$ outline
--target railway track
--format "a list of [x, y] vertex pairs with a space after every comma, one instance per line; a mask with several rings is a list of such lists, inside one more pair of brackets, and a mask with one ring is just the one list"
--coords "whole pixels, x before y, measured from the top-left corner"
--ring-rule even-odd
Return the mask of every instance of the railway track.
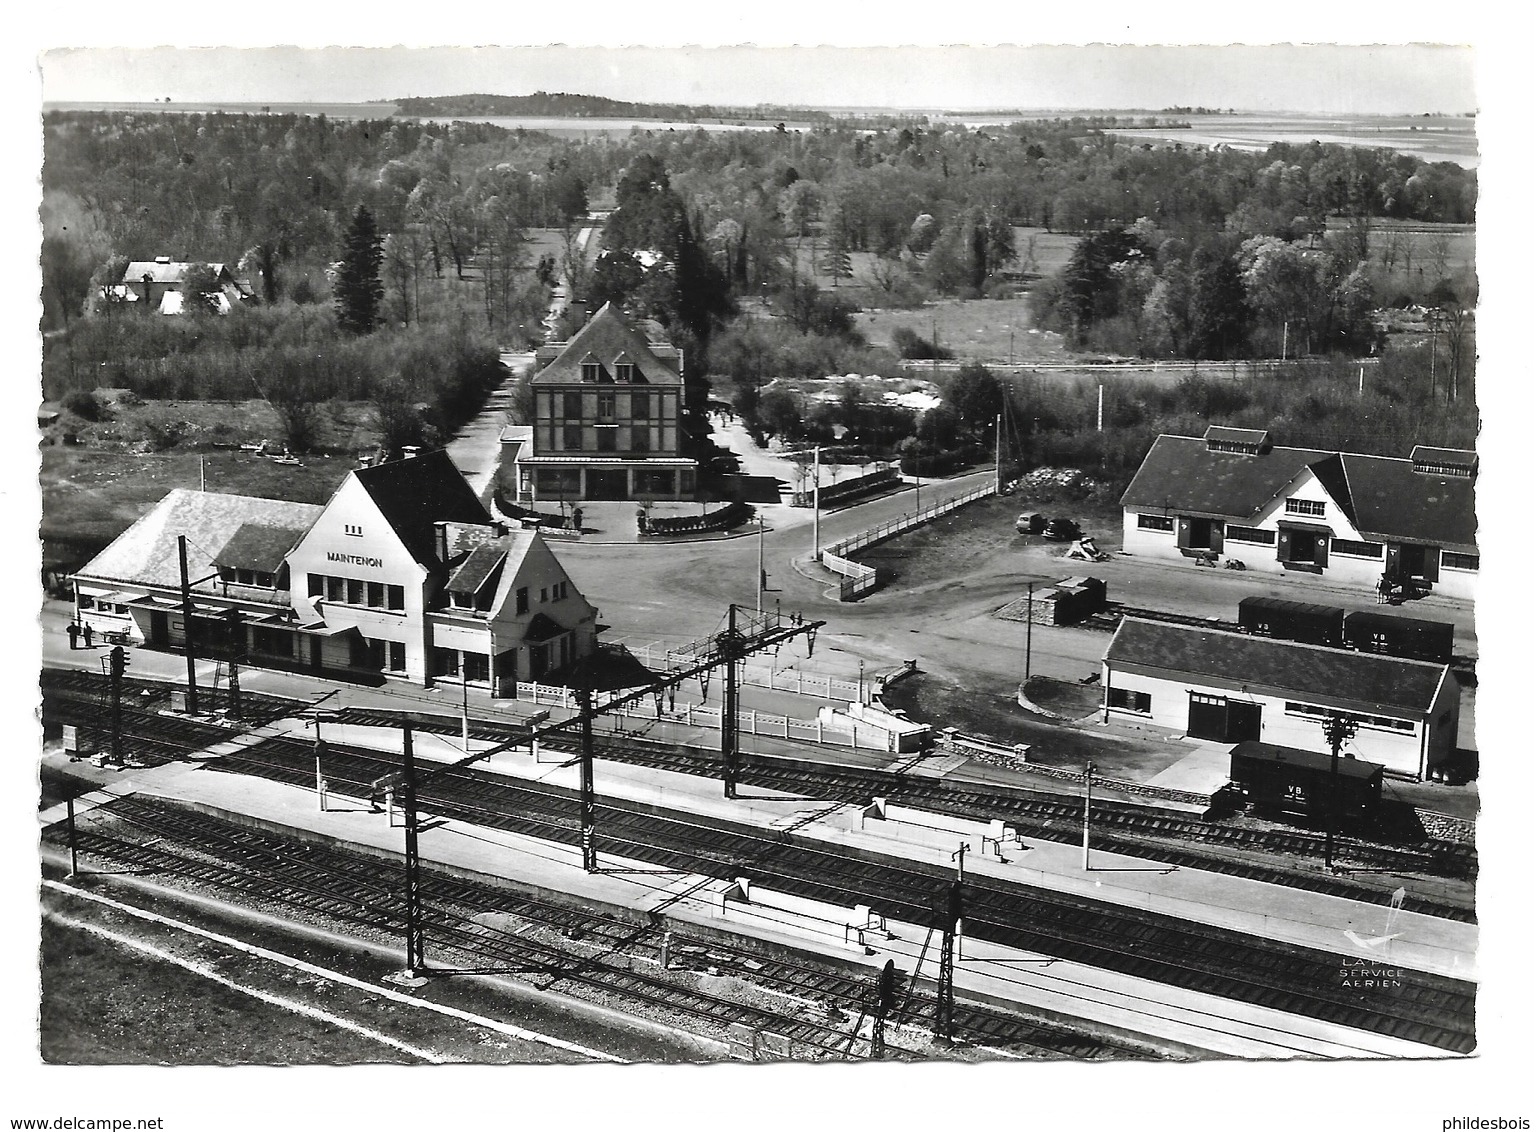
[[[1333, 955], [1166, 916], [1003, 882], [975, 880], [966, 887], [970, 937], [1093, 967], [1461, 1053], [1474, 1049], [1474, 987], [1465, 981], [1412, 971], [1400, 971], [1395, 988], [1344, 987], [1340, 960]], [[658, 867], [729, 879], [742, 876], [772, 889], [839, 905], [867, 904], [892, 920], [931, 923], [931, 902], [950, 874], [921, 863], [831, 849], [793, 834], [722, 823], [710, 825], [612, 800], [600, 802], [598, 850]], [[436, 775], [418, 792], [423, 812], [573, 845], [578, 841], [578, 801], [571, 791], [464, 769]], [[314, 773], [308, 746], [273, 739], [220, 761], [219, 769], [304, 785]], [[368, 794], [368, 783], [396, 766], [392, 756], [341, 747], [332, 752], [327, 775], [339, 792]]]
[[[1371, 883], [1279, 863], [1288, 857], [1311, 863], [1324, 855], [1324, 837], [1313, 833], [1229, 825], [1099, 800], [1091, 808], [1099, 846], [1125, 855], [1354, 899], [1381, 897]], [[744, 756], [739, 778], [744, 784], [798, 793], [835, 802], [869, 802], [873, 796], [932, 812], [981, 820], [1005, 819], [1025, 836], [1074, 844], [1081, 836], [1082, 803], [1064, 796], [993, 785], [978, 787], [921, 776], [753, 754]], [[154, 766], [212, 745], [231, 735], [227, 727], [158, 714], [169, 686], [142, 680], [126, 690], [121, 720], [127, 744], [139, 761]], [[1417, 846], [1388, 846], [1345, 835], [1338, 839], [1338, 857], [1352, 867], [1386, 873], [1411, 873], [1469, 883], [1478, 872], [1475, 845], [1434, 840]], [[108, 745], [108, 707], [102, 699], [106, 680], [87, 672], [46, 670], [43, 720], [82, 727], [87, 741], [104, 750]], [[623, 740], [596, 740], [596, 750], [604, 759], [713, 778], [721, 769], [714, 754], [630, 736]], [[459, 735], [462, 721], [451, 716], [350, 707], [335, 712], [340, 723], [395, 728], [407, 723], [419, 730]], [[1406, 910], [1474, 923], [1473, 899], [1434, 899], [1414, 892], [1406, 898]], [[522, 733], [514, 724], [471, 719], [472, 738], [503, 742]], [[261, 696], [253, 706], [265, 719], [280, 718], [304, 706], [304, 702]], [[547, 748], [576, 752], [576, 739], [557, 735], [541, 741]], [[1209, 847], [1254, 854], [1263, 860], [1230, 857]]]
[[[779, 1034], [803, 1057], [865, 1056], [870, 1039], [855, 1036], [872, 981], [825, 963], [802, 963], [671, 932], [671, 973], [660, 969], [663, 930], [536, 899], [514, 890], [449, 876], [426, 867], [423, 872], [425, 938], [438, 974], [454, 969], [520, 975], [548, 989], [582, 989], [650, 1011], [662, 1009], [715, 1032], [730, 1023]], [[226, 898], [278, 907], [285, 915], [313, 917], [354, 929], [400, 936], [405, 930], [405, 906], [396, 862], [340, 848], [280, 837], [178, 809], [166, 803], [130, 797], [98, 809], [78, 833], [82, 853], [214, 889]], [[1147, 1050], [1006, 1012], [961, 1004], [953, 1016], [960, 1037], [1020, 1053], [1068, 1058], [1149, 1057]], [[720, 973], [723, 969], [785, 1001], [777, 1010], [692, 987], [696, 972]], [[890, 1018], [894, 1024], [926, 1027], [935, 1009], [932, 998], [911, 993]], [[56, 826], [44, 834], [51, 843], [63, 843]], [[637, 970], [637, 964], [657, 966], [656, 972]]]
[[[804, 794], [833, 801], [868, 803], [874, 795], [923, 810], [981, 820], [1004, 819], [1025, 836], [1069, 843], [1080, 841], [1083, 804], [1079, 800], [992, 784], [985, 788], [919, 776], [748, 753], [742, 757], [739, 776], [743, 784]], [[1202, 852], [1205, 845], [1314, 862], [1324, 856], [1324, 837], [1315, 833], [1230, 825], [1177, 815], [1154, 814], [1145, 808], [1098, 800], [1093, 802], [1092, 815], [1100, 847], [1137, 857], [1354, 899], [1378, 890], [1346, 878]], [[1338, 837], [1338, 858], [1356, 868], [1385, 872], [1410, 872], [1462, 881], [1473, 881], [1477, 871], [1476, 846], [1454, 842], [1431, 842], [1415, 847], [1388, 846], [1349, 836]], [[711, 753], [630, 737], [624, 741], [595, 739], [596, 752], [604, 759], [704, 777], [720, 774], [720, 760]], [[1409, 910], [1474, 923], [1474, 904], [1432, 900], [1413, 894], [1404, 906]], [[343, 710], [344, 722], [383, 727], [399, 726], [404, 719], [394, 712], [352, 708]], [[518, 737], [517, 727], [472, 720], [471, 737], [493, 742]], [[416, 713], [411, 721], [414, 728], [459, 734], [459, 721]], [[541, 740], [545, 748], [577, 752], [576, 739], [558, 735]]]

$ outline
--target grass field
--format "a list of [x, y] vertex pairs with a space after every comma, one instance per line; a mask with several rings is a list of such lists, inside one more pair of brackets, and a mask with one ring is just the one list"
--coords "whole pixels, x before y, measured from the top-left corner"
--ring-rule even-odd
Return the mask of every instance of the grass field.
[[301, 466], [288, 466], [244, 452], [178, 453], [148, 455], [70, 447], [43, 448], [40, 473], [43, 509], [42, 532], [45, 563], [80, 561], [101, 549], [175, 488], [199, 489], [201, 473], [207, 490], [323, 504], [357, 461], [351, 456], [307, 457]]
[[1059, 335], [1039, 332], [1033, 326], [1025, 299], [967, 300], [951, 299], [930, 303], [916, 310], [865, 310], [855, 318], [855, 326], [874, 346], [891, 346], [893, 331], [904, 326], [926, 339], [937, 338], [943, 346], [957, 354], [959, 358], [1002, 362], [1063, 361], [1067, 358]]

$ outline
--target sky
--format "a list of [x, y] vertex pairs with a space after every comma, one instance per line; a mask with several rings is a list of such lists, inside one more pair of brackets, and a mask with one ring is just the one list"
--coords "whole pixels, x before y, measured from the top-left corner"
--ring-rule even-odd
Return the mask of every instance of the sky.
[[50, 51], [40, 58], [44, 101], [348, 102], [455, 93], [525, 94], [540, 90], [602, 95], [624, 100], [739, 105], [878, 106], [944, 108], [1159, 108], [1174, 105], [1327, 113], [1461, 113], [1477, 109], [1474, 50], [1468, 47], [1427, 45], [1281, 45], [1257, 46], [1097, 46], [711, 47], [335, 48], [94, 48]]

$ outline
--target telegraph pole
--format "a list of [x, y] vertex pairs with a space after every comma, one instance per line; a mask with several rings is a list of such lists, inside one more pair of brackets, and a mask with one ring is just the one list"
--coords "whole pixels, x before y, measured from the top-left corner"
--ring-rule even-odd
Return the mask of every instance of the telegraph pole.
[[763, 595], [766, 588], [766, 578], [764, 566], [764, 537], [765, 529], [763, 517], [759, 515], [758, 562], [756, 598], [756, 613], [763, 613], [762, 603]]
[[952, 1021], [954, 993], [954, 952], [956, 928], [962, 917], [962, 881], [954, 880], [948, 888], [940, 914], [942, 918], [942, 936], [937, 983], [937, 1003], [932, 1035], [938, 1042], [950, 1042], [953, 1026]]
[[584, 685], [575, 690], [581, 718], [580, 731], [580, 841], [584, 872], [593, 873], [597, 871], [596, 838], [596, 802], [594, 784], [592, 714], [592, 691]]
[[1339, 762], [1342, 745], [1356, 734], [1357, 724], [1354, 720], [1340, 715], [1331, 715], [1322, 721], [1322, 728], [1331, 750], [1331, 764], [1329, 784], [1328, 819], [1324, 866], [1328, 871], [1333, 869], [1334, 842], [1340, 818], [1338, 780]]
[[410, 725], [403, 724], [403, 760], [400, 795], [404, 824], [406, 890], [406, 955], [405, 978], [416, 979], [424, 965], [420, 877], [418, 849], [418, 819], [412, 733]]
[[195, 673], [193, 606], [189, 579], [187, 553], [187, 539], [185, 535], [178, 535], [178, 550], [180, 574], [181, 603], [182, 607], [187, 674], [187, 710], [189, 714], [198, 715], [198, 692]]
[[728, 627], [721, 643], [721, 650], [724, 662], [724, 685], [721, 736], [721, 747], [723, 767], [724, 798], [736, 799], [738, 763], [737, 709], [738, 694], [737, 679], [738, 641], [736, 623], [736, 605], [730, 603], [728, 613]]
[[1031, 649], [1032, 627], [1033, 593], [1036, 583], [1028, 583], [1026, 627], [1024, 669], [1023, 688], [1024, 694], [1031, 675]]
[[1090, 871], [1090, 843], [1091, 790], [1093, 777], [1097, 768], [1094, 763], [1087, 761], [1085, 772], [1085, 789], [1083, 839], [1083, 871]]
[[821, 448], [814, 446], [813, 475], [813, 559], [815, 564], [819, 563], [820, 543], [820, 493], [819, 489], [821, 474], [820, 458]]

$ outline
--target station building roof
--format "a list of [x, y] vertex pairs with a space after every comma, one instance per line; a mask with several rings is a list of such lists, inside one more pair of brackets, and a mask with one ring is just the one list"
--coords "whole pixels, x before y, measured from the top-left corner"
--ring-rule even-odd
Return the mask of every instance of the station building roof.
[[[1474, 475], [1447, 475], [1419, 469], [1430, 466], [1413, 460], [1269, 445], [1265, 433], [1214, 428], [1206, 438], [1162, 434], [1155, 441], [1123, 497], [1123, 508], [1168, 513], [1177, 511], [1244, 522], [1255, 518], [1305, 470], [1314, 475], [1361, 535], [1368, 539], [1406, 541], [1475, 548], [1476, 533]], [[1235, 451], [1228, 442], [1242, 436], [1261, 437], [1253, 451]], [[1474, 453], [1446, 450], [1448, 463], [1463, 462], [1474, 468]]]
[[432, 570], [448, 566], [438, 555], [435, 524], [443, 522], [490, 526], [492, 517], [444, 450], [438, 450], [355, 470], [351, 474], [370, 496], [380, 513], [416, 561]]
[[1188, 626], [1124, 617], [1105, 653], [1106, 664], [1163, 677], [1194, 677], [1218, 687], [1246, 687], [1278, 696], [1295, 696], [1315, 703], [1422, 716], [1429, 710], [1449, 672], [1446, 665], [1280, 640], [1196, 626]]
[[324, 509], [318, 505], [175, 488], [147, 513], [81, 569], [79, 576], [107, 581], [174, 587], [180, 586], [178, 535], [187, 535], [189, 577], [196, 579], [208, 576], [221, 563], [222, 553], [234, 543], [236, 555], [270, 560], [272, 547], [287, 540], [283, 554], [297, 541], [297, 533], [308, 530]]

